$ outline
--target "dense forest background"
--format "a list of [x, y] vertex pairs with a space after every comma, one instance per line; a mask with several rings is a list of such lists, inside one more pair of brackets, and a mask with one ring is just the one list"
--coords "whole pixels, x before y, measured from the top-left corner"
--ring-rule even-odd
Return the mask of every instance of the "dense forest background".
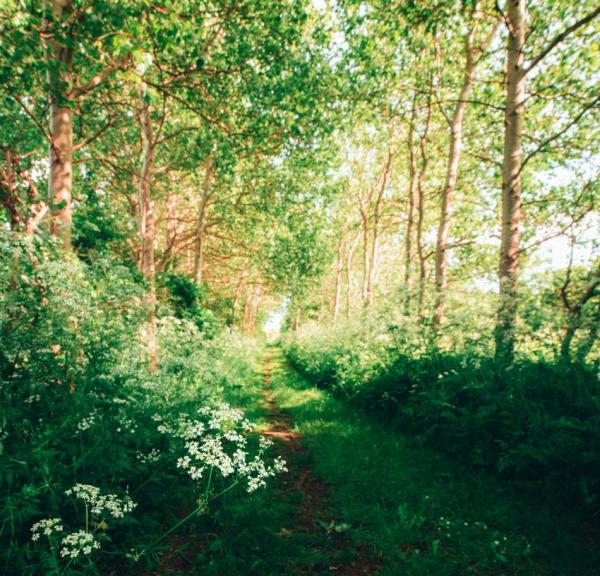
[[[293, 413], [310, 449], [311, 429], [298, 403], [306, 386], [338, 416], [351, 409], [379, 443], [394, 445], [377, 470], [397, 486], [386, 465], [400, 438], [410, 438], [425, 461], [461, 462], [457, 477], [482, 475], [504, 486], [489, 513], [516, 533], [513, 547], [487, 537], [469, 512], [444, 508], [442, 490], [432, 510], [387, 502], [393, 490], [382, 484], [380, 506], [395, 513], [365, 529], [365, 512], [340, 511], [324, 525], [323, 538], [351, 532], [341, 548], [369, 551], [366, 571], [340, 574], [596, 574], [600, 555], [600, 339], [599, 95], [599, 7], [591, 0], [363, 0], [0, 0], [0, 570], [7, 574], [326, 574], [330, 568], [304, 553], [251, 531], [252, 515], [273, 526], [294, 512], [265, 517], [272, 487], [286, 471], [278, 444], [260, 435], [261, 370], [268, 386], [278, 356], [264, 355], [265, 325], [285, 355], [274, 396]], [[331, 452], [312, 451], [330, 464], [314, 468], [343, 500], [379, 489], [375, 477], [346, 496], [336, 444], [345, 434], [326, 436]], [[439, 514], [470, 528], [450, 542], [440, 535]], [[194, 569], [173, 564], [173, 549], [195, 548]], [[181, 540], [181, 529], [212, 536]], [[542, 511], [533, 529], [528, 506]]]

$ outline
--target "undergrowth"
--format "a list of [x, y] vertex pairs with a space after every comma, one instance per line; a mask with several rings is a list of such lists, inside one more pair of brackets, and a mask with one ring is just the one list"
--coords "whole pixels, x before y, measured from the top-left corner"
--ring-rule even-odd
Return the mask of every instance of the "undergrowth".
[[332, 508], [338, 523], [349, 526], [348, 532], [356, 546], [367, 546], [373, 558], [382, 561], [380, 576], [412, 576], [515, 575], [530, 576], [534, 574], [593, 576], [600, 560], [600, 550], [589, 548], [585, 531], [567, 511], [557, 512], [537, 498], [526, 498], [514, 484], [504, 482], [419, 444], [343, 401], [336, 399], [298, 375], [283, 374], [274, 380], [275, 395], [282, 409], [291, 412], [305, 445], [310, 450], [312, 467], [328, 485]]

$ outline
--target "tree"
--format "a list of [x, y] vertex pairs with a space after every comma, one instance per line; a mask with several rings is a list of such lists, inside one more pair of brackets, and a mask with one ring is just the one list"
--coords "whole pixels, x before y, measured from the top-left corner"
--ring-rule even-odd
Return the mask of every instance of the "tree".
[[463, 123], [470, 96], [476, 79], [476, 70], [484, 52], [492, 41], [498, 26], [496, 24], [483, 40], [479, 43], [477, 37], [482, 17], [481, 3], [477, 0], [470, 12], [469, 30], [465, 38], [465, 47], [464, 79], [453, 111], [449, 120], [450, 139], [444, 188], [441, 195], [440, 214], [435, 255], [435, 270], [436, 300], [434, 316], [434, 325], [439, 326], [443, 323], [445, 316], [447, 283], [446, 260], [446, 252], [448, 248], [448, 238], [450, 229], [453, 198], [457, 184], [462, 150], [463, 130]]
[[504, 130], [504, 151], [502, 167], [501, 240], [499, 270], [499, 304], [496, 328], [496, 357], [505, 362], [513, 361], [515, 341], [515, 326], [518, 302], [517, 283], [517, 274], [519, 269], [522, 210], [521, 186], [523, 165], [523, 129], [526, 94], [526, 76], [545, 59], [551, 51], [575, 31], [592, 21], [600, 12], [600, 8], [596, 8], [554, 37], [525, 66], [526, 18], [526, 0], [508, 0], [507, 11], [503, 16], [508, 32], [506, 71], [506, 88]]

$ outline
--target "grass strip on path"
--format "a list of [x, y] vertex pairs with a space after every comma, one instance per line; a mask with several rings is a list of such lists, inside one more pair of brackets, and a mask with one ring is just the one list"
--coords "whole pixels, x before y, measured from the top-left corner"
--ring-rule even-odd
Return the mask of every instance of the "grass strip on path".
[[347, 534], [355, 546], [366, 546], [372, 557], [382, 559], [380, 576], [426, 576], [507, 575], [530, 576], [542, 575], [597, 576], [598, 551], [592, 553], [568, 530], [568, 519], [553, 515], [546, 506], [526, 501], [505, 484], [437, 454], [388, 429], [373, 418], [317, 389], [290, 370], [282, 370], [273, 375], [271, 383], [275, 402], [294, 419], [294, 430], [301, 435], [309, 466], [327, 483], [331, 509], [327, 512], [347, 529]]

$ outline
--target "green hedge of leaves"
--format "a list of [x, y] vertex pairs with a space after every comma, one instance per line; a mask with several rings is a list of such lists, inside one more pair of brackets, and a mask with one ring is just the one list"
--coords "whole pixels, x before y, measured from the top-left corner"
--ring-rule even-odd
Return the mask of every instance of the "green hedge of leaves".
[[367, 322], [361, 326], [354, 324], [339, 326], [329, 331], [309, 329], [286, 342], [286, 355], [292, 366], [317, 386], [327, 388], [380, 418], [385, 417], [402, 431], [456, 458], [490, 470], [566, 506], [577, 507], [582, 514], [594, 514], [600, 509], [600, 383], [597, 372], [592, 366], [521, 358], [510, 368], [497, 364], [492, 356], [481, 353], [481, 342], [473, 349], [442, 351], [416, 336], [409, 336], [405, 325], [397, 336], [398, 326], [375, 325]]

